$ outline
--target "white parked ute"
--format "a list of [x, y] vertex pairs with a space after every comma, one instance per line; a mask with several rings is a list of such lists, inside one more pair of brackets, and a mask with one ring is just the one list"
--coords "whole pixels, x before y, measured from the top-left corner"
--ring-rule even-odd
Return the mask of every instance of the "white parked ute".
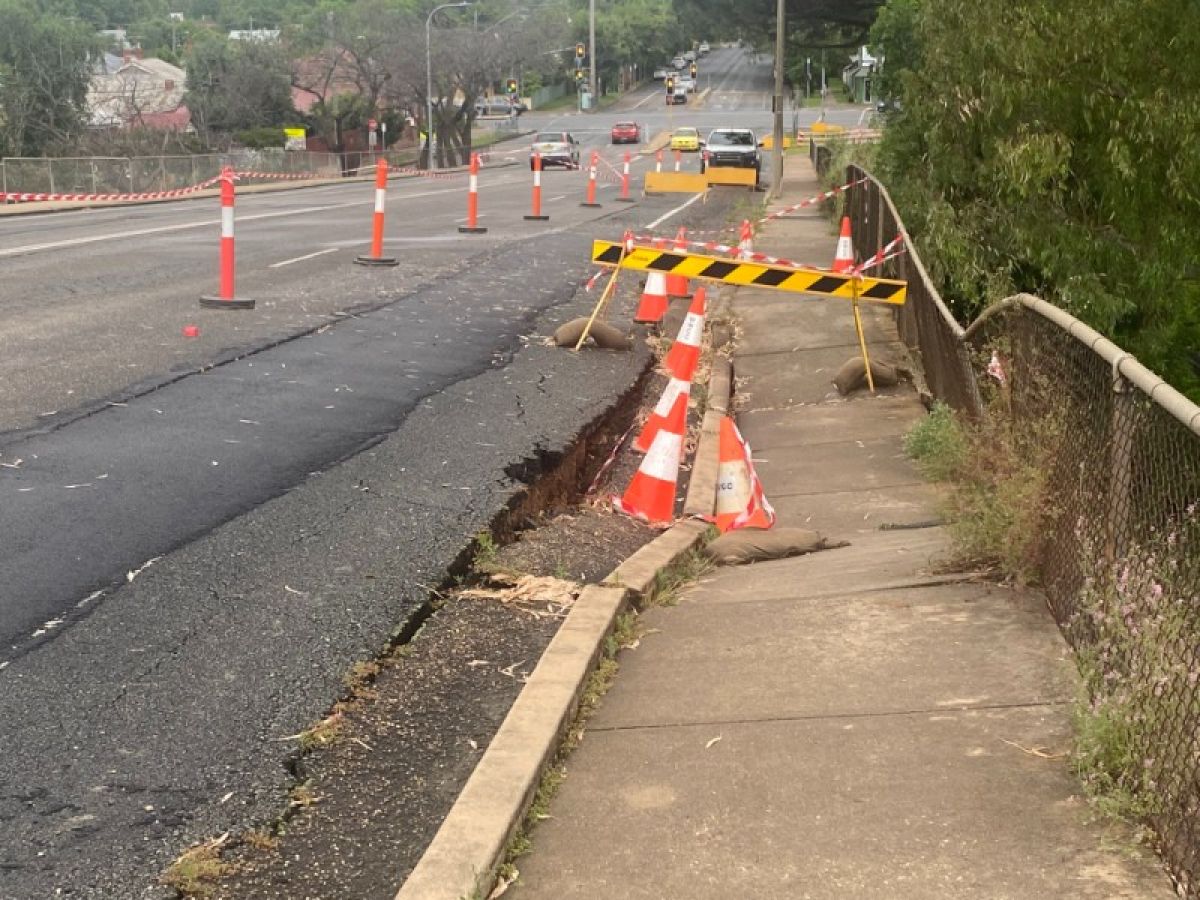
[[537, 132], [531, 150], [531, 170], [533, 166], [533, 155], [540, 154], [543, 168], [556, 165], [568, 168], [580, 168], [580, 152], [578, 143], [570, 132], [555, 131], [551, 132]]

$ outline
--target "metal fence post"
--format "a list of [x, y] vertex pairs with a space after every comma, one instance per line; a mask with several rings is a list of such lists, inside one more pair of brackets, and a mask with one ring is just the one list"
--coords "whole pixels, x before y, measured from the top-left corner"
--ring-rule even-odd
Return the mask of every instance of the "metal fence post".
[[1133, 435], [1136, 424], [1136, 411], [1133, 399], [1134, 392], [1119, 370], [1119, 363], [1113, 367], [1112, 382], [1112, 404], [1108, 432], [1108, 451], [1109, 479], [1105, 509], [1105, 558], [1110, 566], [1126, 552], [1131, 515], [1133, 466]]

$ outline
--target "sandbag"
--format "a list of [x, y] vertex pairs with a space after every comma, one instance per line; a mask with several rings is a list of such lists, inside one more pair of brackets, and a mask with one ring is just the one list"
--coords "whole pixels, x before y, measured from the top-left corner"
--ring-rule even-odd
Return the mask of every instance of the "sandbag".
[[[588, 333], [590, 340], [602, 349], [621, 350], [631, 350], [632, 340], [615, 327], [606, 323], [597, 321], [593, 323]], [[573, 347], [577, 344], [587, 325], [588, 319], [584, 317], [572, 320], [560, 326], [553, 334], [554, 343], [561, 347]]]
[[[865, 364], [861, 356], [855, 356], [845, 362], [839, 369], [834, 378], [834, 383], [839, 393], [844, 396], [867, 385]], [[901, 368], [887, 363], [871, 360], [871, 372], [876, 388], [895, 386], [907, 372]]]
[[845, 542], [830, 543], [820, 532], [799, 528], [778, 528], [768, 529], [743, 528], [733, 530], [706, 544], [705, 553], [719, 565], [729, 565], [784, 558], [836, 547], [847, 546]]

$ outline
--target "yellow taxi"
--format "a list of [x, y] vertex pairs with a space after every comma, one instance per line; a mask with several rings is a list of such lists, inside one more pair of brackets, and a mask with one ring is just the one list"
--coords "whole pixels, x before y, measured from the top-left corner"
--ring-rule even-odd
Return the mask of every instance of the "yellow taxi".
[[697, 129], [693, 127], [682, 127], [675, 130], [670, 139], [670, 149], [684, 151], [699, 151], [700, 147], [700, 137]]

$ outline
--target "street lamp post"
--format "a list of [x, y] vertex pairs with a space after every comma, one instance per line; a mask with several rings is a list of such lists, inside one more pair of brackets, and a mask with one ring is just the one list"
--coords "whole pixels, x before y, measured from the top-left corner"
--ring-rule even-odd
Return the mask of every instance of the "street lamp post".
[[435, 133], [433, 118], [432, 75], [431, 42], [431, 25], [434, 15], [441, 10], [452, 8], [464, 8], [473, 5], [465, 0], [459, 2], [447, 3], [436, 6], [429, 13], [426, 24], [427, 99], [427, 108], [426, 125], [429, 160], [428, 169], [436, 169], [436, 162], [434, 153]]
[[778, 198], [782, 189], [783, 155], [783, 86], [785, 47], [785, 0], [777, 0], [775, 61], [773, 105], [772, 181], [771, 196]]

